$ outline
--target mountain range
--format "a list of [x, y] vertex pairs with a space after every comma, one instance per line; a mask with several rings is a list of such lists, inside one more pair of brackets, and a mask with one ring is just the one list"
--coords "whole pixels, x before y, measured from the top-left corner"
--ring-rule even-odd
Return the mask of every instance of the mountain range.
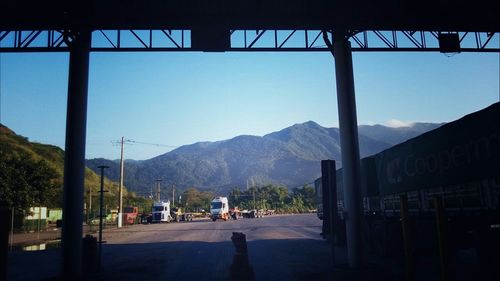
[[[169, 152], [147, 160], [125, 160], [124, 184], [129, 190], [144, 195], [151, 193], [157, 179], [162, 179], [161, 185], [170, 187], [174, 185], [178, 188], [196, 187], [222, 193], [235, 186], [244, 187], [248, 185], [279, 184], [291, 188], [310, 183], [320, 176], [320, 160], [333, 159], [337, 161], [337, 167], [341, 167], [339, 128], [324, 128], [312, 120], [261, 136], [242, 135], [226, 140], [214, 142], [201, 142], [182, 146]], [[410, 126], [396, 128], [379, 125], [359, 125], [359, 140], [361, 157], [372, 155], [404, 141], [436, 128], [442, 124], [428, 123], [415, 123]], [[87, 166], [96, 172], [99, 165], [106, 165], [110, 167], [107, 171], [107, 177], [114, 181], [119, 180], [119, 161], [99, 158], [86, 160]]]

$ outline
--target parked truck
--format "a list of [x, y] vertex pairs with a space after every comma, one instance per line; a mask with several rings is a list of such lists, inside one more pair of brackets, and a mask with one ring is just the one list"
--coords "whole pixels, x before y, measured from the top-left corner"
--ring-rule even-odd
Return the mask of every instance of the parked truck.
[[226, 221], [229, 219], [229, 206], [227, 197], [216, 197], [211, 201], [210, 210], [210, 217], [214, 222], [218, 219], [222, 219]]
[[156, 202], [153, 204], [152, 211], [152, 222], [154, 223], [158, 223], [169, 222], [173, 219], [172, 218], [170, 211], [170, 202], [168, 201], [159, 201], [161, 202]]
[[122, 218], [123, 223], [127, 225], [132, 225], [136, 223], [138, 215], [138, 207], [136, 207], [128, 206], [123, 209]]

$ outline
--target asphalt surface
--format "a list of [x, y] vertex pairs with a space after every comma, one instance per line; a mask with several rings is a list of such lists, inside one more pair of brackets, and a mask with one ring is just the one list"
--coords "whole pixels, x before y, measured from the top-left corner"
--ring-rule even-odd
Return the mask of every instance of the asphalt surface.
[[[23, 233], [14, 233], [12, 239], [9, 239], [9, 243], [13, 243], [9, 246], [16, 249], [22, 249], [24, 246], [29, 245], [41, 244], [47, 242], [51, 242], [61, 239], [61, 228], [58, 228], [54, 225], [52, 225], [39, 232], [35, 231]], [[94, 234], [98, 229], [98, 225], [83, 225], [83, 230], [84, 234]], [[110, 224], [108, 225], [104, 225], [104, 228], [116, 228], [116, 226]]]
[[[235, 248], [231, 240], [232, 232], [241, 232], [246, 235], [249, 265], [254, 273], [254, 280], [328, 280], [331, 257], [329, 244], [320, 237], [321, 222], [313, 213], [303, 215], [284, 215], [268, 216], [263, 218], [222, 221], [199, 220], [190, 222], [128, 226], [127, 228], [106, 230], [103, 237], [106, 242], [103, 246], [102, 267], [99, 273], [87, 276], [89, 280], [173, 280], [177, 281], [190, 280], [206, 281], [215, 280], [241, 280], [230, 274], [230, 268], [234, 261]], [[50, 249], [45, 251], [31, 252], [14, 252], [10, 254], [8, 280], [46, 280], [58, 274], [60, 262], [59, 249]], [[236, 267], [241, 270], [246, 266], [240, 264]], [[23, 265], [30, 265], [28, 271]]]

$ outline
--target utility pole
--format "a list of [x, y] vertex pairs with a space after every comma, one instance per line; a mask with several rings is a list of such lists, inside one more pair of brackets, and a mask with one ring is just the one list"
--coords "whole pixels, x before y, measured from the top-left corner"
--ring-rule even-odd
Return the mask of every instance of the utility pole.
[[91, 220], [92, 208], [92, 190], [90, 186], [89, 188], [89, 205], [87, 215], [87, 220], [89, 224]]
[[256, 206], [255, 195], [255, 189], [252, 185], [253, 191], [253, 202], [254, 210], [256, 210]]
[[161, 196], [160, 185], [162, 180], [160, 179], [158, 179], [156, 180], [157, 184], [157, 202], [161, 202]]
[[174, 207], [175, 203], [175, 187], [176, 186], [172, 185], [172, 207]]
[[118, 228], [121, 228], [122, 226], [122, 192], [123, 188], [124, 172], [124, 138], [122, 135], [121, 142], [121, 152], [120, 171], [120, 176], [119, 195], [119, 201], [118, 220]]

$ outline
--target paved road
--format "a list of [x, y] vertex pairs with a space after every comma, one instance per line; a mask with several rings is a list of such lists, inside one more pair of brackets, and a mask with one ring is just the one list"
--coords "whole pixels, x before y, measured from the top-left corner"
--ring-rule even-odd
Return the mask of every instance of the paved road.
[[[258, 219], [242, 219], [235, 221], [216, 221], [202, 220], [186, 223], [179, 223], [144, 225], [133, 226], [122, 229], [108, 230], [103, 237], [107, 242], [103, 247], [103, 267], [100, 273], [91, 280], [172, 280], [178, 281], [189, 280], [209, 281], [214, 280], [231, 280], [229, 272], [235, 250], [230, 238], [233, 232], [242, 232], [246, 234], [248, 244], [249, 260], [255, 274], [254, 280], [326, 280], [331, 257], [328, 244], [319, 236], [321, 223], [313, 214], [302, 215], [270, 216]], [[54, 264], [59, 264], [58, 249], [35, 253], [19, 253], [10, 255], [13, 263], [22, 263], [49, 260]], [[38, 280], [32, 278], [39, 275], [28, 274], [14, 265], [9, 274], [9, 280]], [[45, 276], [50, 270], [57, 272], [57, 266], [51, 268], [39, 266]]]
[[[14, 233], [14, 234], [11, 240], [9, 240], [9, 243], [12, 242], [12, 247], [16, 249], [21, 249], [27, 245], [34, 245], [49, 242], [49, 243], [61, 239], [61, 228], [56, 228], [55, 226], [51, 226], [39, 232], [33, 231], [34, 232], [18, 233]], [[84, 234], [94, 234], [98, 229], [98, 225], [83, 225], [83, 230]], [[104, 228], [115, 228], [115, 225], [104, 225]]]

